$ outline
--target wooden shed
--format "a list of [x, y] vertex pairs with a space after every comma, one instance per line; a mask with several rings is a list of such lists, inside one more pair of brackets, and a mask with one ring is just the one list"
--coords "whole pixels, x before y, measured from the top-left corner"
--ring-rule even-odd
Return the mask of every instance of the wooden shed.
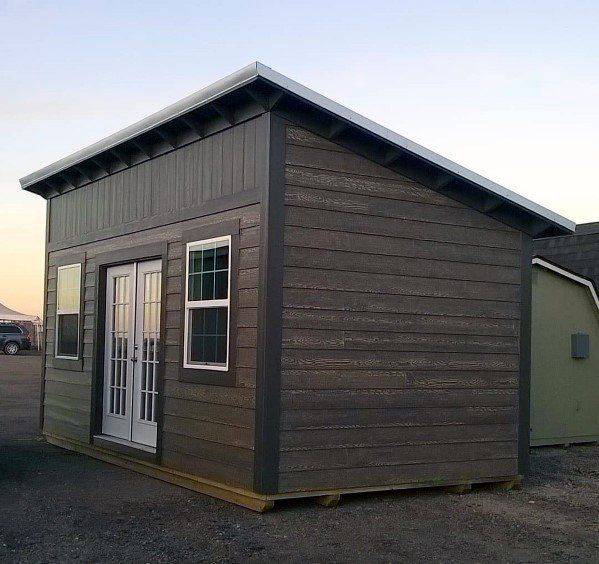
[[531, 435], [531, 446], [593, 442], [599, 440], [599, 354], [596, 347], [599, 342], [599, 300], [595, 286], [592, 280], [562, 267], [542, 257], [535, 257], [533, 261], [532, 304]]
[[47, 199], [46, 340], [41, 419], [42, 432], [49, 442], [262, 511], [281, 498], [318, 497], [331, 500], [345, 492], [509, 481], [525, 473], [529, 441], [531, 238], [570, 233], [573, 223], [355, 113], [257, 62], [141, 121], [21, 180], [22, 187]]

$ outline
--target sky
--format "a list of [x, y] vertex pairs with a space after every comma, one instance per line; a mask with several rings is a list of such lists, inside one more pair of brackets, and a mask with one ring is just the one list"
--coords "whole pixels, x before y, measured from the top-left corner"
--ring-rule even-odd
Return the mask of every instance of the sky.
[[0, 1], [0, 227], [0, 302], [28, 314], [41, 314], [44, 258], [45, 201], [21, 190], [17, 179], [132, 123], [257, 59], [261, 62], [409, 138], [579, 223], [599, 220], [599, 32], [599, 1], [552, 1], [355, 1], [231, 2], [226, 0], [195, 2]]

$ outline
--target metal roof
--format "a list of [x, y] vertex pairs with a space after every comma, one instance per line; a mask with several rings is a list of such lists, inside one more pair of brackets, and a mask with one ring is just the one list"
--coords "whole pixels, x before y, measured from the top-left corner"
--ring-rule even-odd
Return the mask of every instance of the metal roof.
[[575, 223], [560, 215], [450, 160], [388, 129], [258, 62], [254, 62], [232, 74], [165, 108], [91, 145], [20, 179], [21, 187], [25, 189], [54, 175], [153, 129], [189, 112], [208, 104], [225, 95], [243, 87], [259, 79], [265, 80], [278, 87], [313, 104], [318, 107], [345, 120], [370, 134], [375, 136], [466, 180], [569, 231], [575, 231]]

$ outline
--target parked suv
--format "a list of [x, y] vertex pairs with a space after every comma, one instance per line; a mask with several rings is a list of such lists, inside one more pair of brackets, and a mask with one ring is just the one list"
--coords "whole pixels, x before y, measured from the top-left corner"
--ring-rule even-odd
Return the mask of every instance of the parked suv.
[[31, 338], [28, 332], [16, 324], [0, 323], [0, 348], [6, 355], [16, 355], [21, 350], [30, 350], [31, 346]]

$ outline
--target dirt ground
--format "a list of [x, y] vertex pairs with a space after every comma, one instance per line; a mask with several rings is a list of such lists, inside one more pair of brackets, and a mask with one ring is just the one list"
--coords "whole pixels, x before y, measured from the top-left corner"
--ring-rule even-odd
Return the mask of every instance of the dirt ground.
[[260, 515], [180, 488], [47, 445], [37, 437], [38, 378], [40, 357], [32, 355], [11, 357], [0, 355], [0, 561], [30, 562], [53, 561], [287, 561], [484, 561], [599, 561], [599, 446], [584, 446], [561, 449], [546, 448], [533, 450], [531, 475], [520, 491], [502, 492], [478, 489], [467, 495], [448, 495], [440, 491], [348, 496], [338, 508], [323, 508], [309, 501], [285, 503], [268, 514]]

